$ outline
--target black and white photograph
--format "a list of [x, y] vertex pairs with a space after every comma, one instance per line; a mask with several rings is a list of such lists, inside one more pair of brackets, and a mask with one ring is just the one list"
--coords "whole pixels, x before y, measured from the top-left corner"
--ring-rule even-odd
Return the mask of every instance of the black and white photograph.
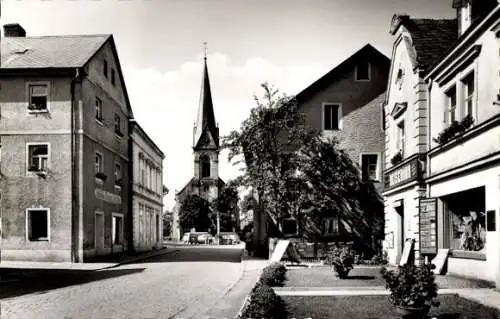
[[500, 319], [500, 131], [500, 0], [0, 0], [0, 318], [16, 319]]

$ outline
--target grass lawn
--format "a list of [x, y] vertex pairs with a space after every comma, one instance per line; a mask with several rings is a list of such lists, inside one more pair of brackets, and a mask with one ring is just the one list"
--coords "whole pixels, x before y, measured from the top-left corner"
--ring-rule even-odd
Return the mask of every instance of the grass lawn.
[[[348, 279], [339, 279], [334, 270], [327, 266], [320, 266], [322, 267], [289, 269], [286, 276], [288, 280], [284, 284], [285, 287], [364, 287], [385, 286], [385, 282], [380, 273], [381, 267], [376, 267], [356, 266], [350, 271]], [[490, 283], [451, 276], [436, 276], [436, 282], [439, 288], [493, 288]]]
[[[388, 296], [324, 296], [312, 297], [282, 296], [286, 303], [290, 314], [289, 318], [303, 319], [307, 318], [318, 319], [334, 318], [335, 319], [374, 319], [378, 318], [391, 319], [401, 318], [396, 314], [394, 308], [390, 303]], [[441, 303], [440, 307], [432, 307], [428, 318], [436, 317], [442, 319], [496, 319], [500, 318], [500, 311], [482, 305], [454, 295], [441, 295], [437, 298]]]
[[325, 266], [323, 267], [289, 269], [286, 274], [287, 278], [284, 284], [285, 287], [350, 287], [383, 286], [386, 284], [380, 274], [380, 268], [376, 267], [365, 267], [355, 268], [349, 272], [349, 277], [346, 279], [339, 279], [334, 270], [331, 270], [330, 267]]

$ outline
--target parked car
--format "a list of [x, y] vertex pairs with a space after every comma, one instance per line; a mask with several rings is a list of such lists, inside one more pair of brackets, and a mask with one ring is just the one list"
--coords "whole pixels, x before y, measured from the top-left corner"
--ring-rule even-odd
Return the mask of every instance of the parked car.
[[240, 242], [240, 238], [236, 233], [230, 232], [222, 232], [224, 233], [220, 233], [220, 244], [224, 245], [228, 245], [239, 244]]
[[184, 233], [182, 238], [181, 241], [183, 243], [188, 243], [189, 241], [190, 235], [189, 231], [188, 233]]
[[201, 244], [207, 244], [211, 242], [213, 242], [213, 236], [212, 236], [208, 233], [197, 233], [197, 242]]

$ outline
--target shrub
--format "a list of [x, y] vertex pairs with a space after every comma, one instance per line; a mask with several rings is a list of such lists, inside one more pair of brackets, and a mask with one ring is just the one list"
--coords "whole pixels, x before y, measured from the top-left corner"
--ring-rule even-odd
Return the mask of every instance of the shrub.
[[386, 288], [390, 290], [390, 299], [394, 306], [420, 308], [422, 307], [439, 306], [439, 302], [436, 300], [437, 294], [437, 287], [434, 274], [431, 270], [436, 267], [431, 264], [417, 265], [407, 265], [400, 267], [396, 270], [388, 270], [384, 267], [381, 271], [381, 273], [386, 282]]
[[446, 144], [450, 140], [459, 135], [463, 133], [473, 125], [474, 119], [469, 115], [465, 116], [460, 122], [458, 121], [454, 121], [446, 128], [440, 133], [439, 133], [437, 138], [433, 138], [433, 141], [441, 145]]
[[391, 163], [392, 165], [396, 165], [402, 161], [403, 159], [402, 153], [403, 152], [399, 151], [391, 158]]
[[287, 318], [287, 313], [285, 304], [282, 298], [276, 294], [272, 288], [267, 285], [258, 282], [250, 294], [250, 299], [240, 318], [243, 319], [283, 319]]
[[340, 278], [345, 278], [350, 270], [353, 269], [354, 257], [354, 253], [352, 249], [348, 247], [339, 248], [335, 247], [329, 253], [324, 263], [327, 265], [332, 265], [338, 274]]
[[385, 250], [381, 255], [380, 253], [378, 254], [373, 256], [371, 260], [371, 264], [376, 265], [384, 265], [388, 263], [388, 260], [387, 253]]
[[285, 266], [277, 262], [275, 262], [264, 268], [260, 278], [261, 283], [272, 287], [273, 286], [281, 286], [286, 279], [286, 272], [287, 270]]

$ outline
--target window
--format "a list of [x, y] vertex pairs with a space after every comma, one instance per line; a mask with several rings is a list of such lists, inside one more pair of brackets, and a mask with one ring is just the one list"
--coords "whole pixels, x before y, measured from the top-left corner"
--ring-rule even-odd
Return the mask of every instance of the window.
[[119, 115], [117, 114], [115, 114], [114, 121], [114, 125], [115, 133], [121, 134], [120, 123], [121, 120]]
[[46, 172], [48, 164], [48, 144], [33, 144], [28, 146], [28, 171], [35, 172]]
[[121, 167], [120, 163], [116, 162], [115, 165], [115, 180], [117, 181], [121, 179]]
[[48, 209], [27, 209], [27, 239], [30, 241], [48, 241], [50, 232], [49, 221], [49, 213]]
[[142, 159], [140, 161], [140, 167], [141, 165], [140, 172], [141, 172], [140, 179], [142, 185], [145, 186], [145, 161], [146, 160]]
[[103, 158], [102, 154], [96, 152], [95, 165], [95, 173], [101, 173], [103, 170]]
[[397, 151], [401, 152], [401, 155], [404, 156], [405, 150], [405, 125], [404, 121], [401, 121], [397, 126]]
[[103, 119], [102, 114], [102, 100], [96, 97], [95, 104], [96, 109], [95, 110], [95, 116], [97, 121], [102, 122]]
[[107, 60], [104, 60], [103, 65], [103, 73], [106, 78], [108, 78], [108, 64]]
[[44, 112], [48, 110], [47, 106], [48, 98], [48, 84], [29, 84], [29, 101], [28, 110], [31, 112]]
[[122, 245], [123, 243], [123, 218], [120, 214], [120, 216], [116, 215], [112, 215], [112, 239], [113, 245]]
[[324, 130], [339, 130], [339, 125], [340, 115], [339, 117], [340, 109], [340, 105], [338, 104], [325, 104], [323, 114], [324, 112]]
[[202, 178], [206, 177], [210, 177], [210, 160], [208, 156], [204, 155], [200, 158], [201, 170], [201, 176]]
[[327, 234], [334, 234], [339, 232], [339, 228], [338, 217], [334, 216], [336, 217], [331, 217], [325, 218], [324, 225], [324, 233]]
[[474, 73], [471, 73], [462, 80], [463, 89], [464, 97], [464, 114], [473, 117], [474, 111], [474, 93], [475, 89], [474, 80]]
[[457, 102], [456, 95], [456, 88], [455, 86], [446, 92], [447, 102], [447, 107], [448, 119], [447, 117], [448, 124], [451, 124], [452, 122], [457, 120], [457, 111], [456, 106]]
[[111, 82], [114, 86], [116, 84], [115, 81], [115, 70], [113, 69], [111, 69]]
[[371, 69], [370, 64], [368, 61], [362, 61], [357, 64], [355, 69], [356, 77], [356, 81], [369, 81], [370, 79], [370, 73]]
[[362, 180], [367, 181], [369, 180], [374, 181], [379, 181], [378, 156], [377, 154], [362, 154], [361, 158]]

